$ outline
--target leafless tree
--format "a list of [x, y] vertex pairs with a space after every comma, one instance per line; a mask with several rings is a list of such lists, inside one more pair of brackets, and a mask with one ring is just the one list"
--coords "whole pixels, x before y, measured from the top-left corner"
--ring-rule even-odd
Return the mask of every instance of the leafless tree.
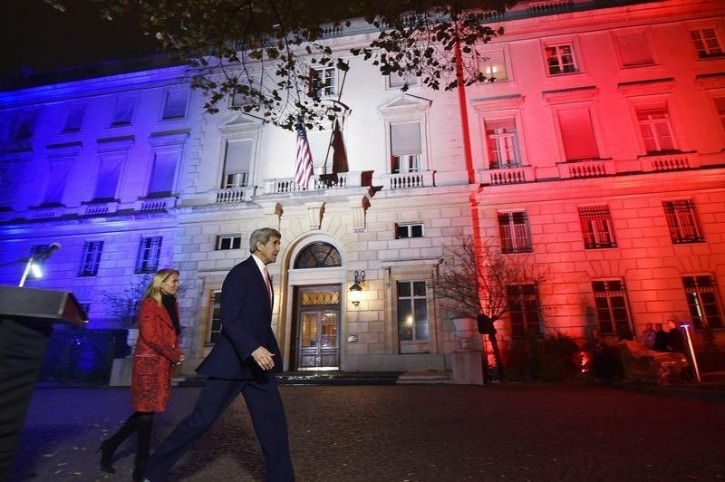
[[[502, 253], [496, 242], [490, 238], [467, 236], [461, 236], [449, 250], [444, 267], [441, 271], [435, 285], [435, 292], [445, 312], [453, 316], [465, 316], [477, 319], [479, 332], [488, 335], [496, 362], [499, 379], [503, 378], [503, 362], [496, 336], [495, 322], [503, 319], [510, 312], [511, 306], [521, 302], [522, 290], [510, 289], [516, 285], [531, 283], [539, 284], [546, 280], [546, 271], [534, 264], [530, 254], [525, 253], [509, 254]], [[487, 368], [486, 354], [483, 352], [483, 367]]]

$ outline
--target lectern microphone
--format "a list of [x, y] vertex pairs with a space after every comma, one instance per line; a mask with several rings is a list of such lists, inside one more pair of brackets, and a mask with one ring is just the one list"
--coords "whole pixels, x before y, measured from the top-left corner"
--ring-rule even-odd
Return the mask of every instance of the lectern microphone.
[[47, 258], [53, 253], [61, 248], [61, 244], [59, 243], [53, 243], [50, 245], [44, 250], [38, 253], [33, 256], [34, 259], [45, 259]]

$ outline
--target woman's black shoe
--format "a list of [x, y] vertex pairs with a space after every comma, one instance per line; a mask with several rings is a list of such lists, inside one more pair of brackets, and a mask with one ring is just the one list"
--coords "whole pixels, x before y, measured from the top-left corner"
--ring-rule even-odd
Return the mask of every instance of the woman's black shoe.
[[101, 456], [100, 465], [102, 471], [107, 473], [114, 474], [117, 472], [112, 465], [111, 460], [115, 449], [111, 447], [108, 441], [103, 441], [100, 446], [96, 453], [101, 452]]

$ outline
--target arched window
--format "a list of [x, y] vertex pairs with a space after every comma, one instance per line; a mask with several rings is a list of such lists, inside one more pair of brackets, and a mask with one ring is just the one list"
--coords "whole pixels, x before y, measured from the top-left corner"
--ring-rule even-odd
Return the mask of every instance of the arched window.
[[315, 242], [304, 248], [300, 253], [295, 261], [294, 266], [295, 269], [301, 269], [325, 267], [336, 267], [341, 266], [341, 257], [336, 248], [329, 244], [324, 242]]

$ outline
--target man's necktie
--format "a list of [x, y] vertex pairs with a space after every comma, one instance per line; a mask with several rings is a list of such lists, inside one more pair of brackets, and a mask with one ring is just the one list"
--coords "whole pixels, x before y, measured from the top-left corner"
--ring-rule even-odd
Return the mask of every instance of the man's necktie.
[[263, 270], [264, 274], [265, 282], [267, 289], [270, 302], [270, 306], [272, 303], [272, 293], [270, 277], [267, 269], [265, 265]]

